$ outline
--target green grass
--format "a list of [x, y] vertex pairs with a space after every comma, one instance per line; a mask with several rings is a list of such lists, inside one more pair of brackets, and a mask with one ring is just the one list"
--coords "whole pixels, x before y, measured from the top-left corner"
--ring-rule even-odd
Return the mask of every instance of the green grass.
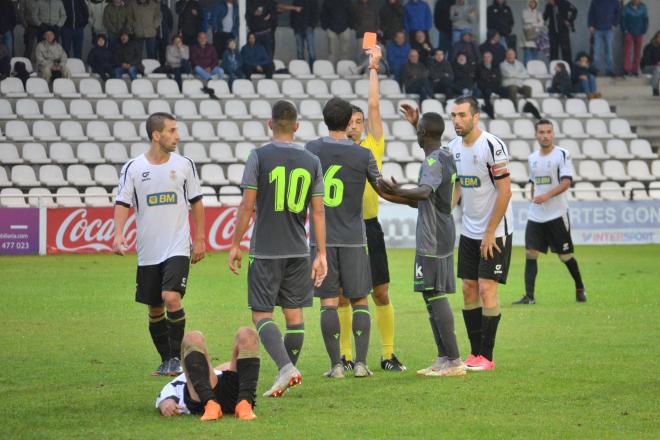
[[[93, 256], [1, 257], [3, 330], [0, 334], [0, 397], [5, 408], [1, 438], [223, 438], [381, 438], [617, 438], [660, 438], [660, 386], [660, 293], [657, 286], [660, 246], [629, 246], [621, 247], [578, 247], [578, 258], [588, 290], [589, 303], [576, 305], [570, 275], [554, 255], [540, 258], [536, 305], [512, 307], [510, 303], [522, 295], [523, 249], [515, 249], [508, 285], [500, 289], [503, 316], [496, 346], [497, 371], [458, 378], [417, 378], [414, 372], [434, 359], [434, 345], [421, 298], [412, 292], [412, 250], [389, 251], [392, 277], [391, 296], [396, 309], [396, 352], [411, 370], [403, 374], [382, 372], [379, 367], [380, 345], [374, 322], [369, 360], [375, 375], [363, 380], [328, 381], [320, 376], [328, 364], [318, 325], [318, 305], [307, 311], [306, 341], [299, 365], [305, 382], [281, 399], [258, 399], [256, 422], [240, 423], [228, 416], [216, 424], [202, 424], [194, 417], [164, 419], [155, 412], [153, 400], [167, 380], [148, 376], [159, 363], [146, 328], [146, 308], [133, 302], [135, 257]], [[235, 328], [251, 324], [246, 302], [246, 276], [234, 277], [226, 267], [226, 254], [210, 254], [202, 264], [192, 267], [186, 299], [187, 329], [202, 329], [217, 360], [228, 357]], [[259, 394], [270, 386], [277, 371], [263, 349]], [[462, 353], [468, 346], [460, 308], [462, 299], [460, 294], [451, 296]]]

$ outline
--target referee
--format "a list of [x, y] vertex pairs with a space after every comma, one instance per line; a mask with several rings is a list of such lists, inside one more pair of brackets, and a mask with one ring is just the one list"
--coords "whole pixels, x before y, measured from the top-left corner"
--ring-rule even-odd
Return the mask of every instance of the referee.
[[537, 260], [540, 252], [547, 253], [548, 248], [559, 256], [560, 260], [565, 264], [575, 283], [575, 296], [577, 302], [586, 302], [586, 295], [577, 261], [573, 256], [574, 247], [571, 237], [566, 192], [570, 186], [573, 178], [573, 167], [569, 151], [554, 145], [554, 136], [553, 125], [549, 120], [541, 119], [536, 124], [536, 137], [541, 149], [531, 154], [528, 161], [530, 180], [532, 187], [532, 201], [529, 206], [525, 238], [526, 255], [525, 272], [525, 296], [512, 304], [535, 304], [535, 282], [537, 274]]

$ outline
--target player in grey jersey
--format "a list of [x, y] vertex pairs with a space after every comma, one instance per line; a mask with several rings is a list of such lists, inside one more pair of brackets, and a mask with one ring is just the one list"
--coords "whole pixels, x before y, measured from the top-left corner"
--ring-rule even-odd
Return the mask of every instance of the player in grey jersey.
[[455, 293], [455, 285], [453, 253], [455, 240], [455, 227], [452, 213], [454, 188], [456, 177], [456, 168], [451, 151], [441, 146], [441, 138], [444, 131], [444, 121], [438, 113], [426, 113], [419, 121], [419, 112], [409, 105], [403, 104], [402, 109], [408, 120], [417, 128], [418, 141], [425, 154], [425, 159], [422, 163], [417, 187], [403, 189], [393, 178], [391, 183], [384, 180], [380, 183], [384, 192], [401, 197], [409, 203], [417, 203], [418, 215], [416, 233], [416, 253], [414, 265], [414, 291], [422, 293], [426, 306], [437, 349], [437, 359], [431, 366], [418, 370], [417, 374], [429, 376], [461, 376], [465, 374], [464, 364], [461, 360], [454, 330], [454, 319], [446, 294]]

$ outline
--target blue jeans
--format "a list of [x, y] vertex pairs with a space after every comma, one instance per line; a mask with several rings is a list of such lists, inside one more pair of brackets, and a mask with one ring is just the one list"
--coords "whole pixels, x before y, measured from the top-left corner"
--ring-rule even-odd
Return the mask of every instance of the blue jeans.
[[524, 65], [526, 66], [529, 60], [537, 60], [538, 58], [538, 49], [536, 48], [531, 48], [528, 47], [524, 48]]
[[214, 76], [220, 79], [224, 79], [224, 72], [222, 68], [216, 66], [212, 69], [210, 73], [206, 71], [207, 70], [200, 66], [195, 66], [194, 73], [198, 76], [204, 81], [210, 81]]
[[141, 51], [143, 43], [146, 47], [146, 58], [153, 59], [157, 59], [156, 46], [156, 41], [155, 37], [153, 38], [138, 38], [136, 39], [138, 43]]
[[4, 44], [7, 48], [9, 53], [9, 58], [11, 58], [14, 56], [13, 43], [13, 33], [11, 30], [2, 34], [2, 40]]
[[137, 77], [138, 71], [136, 66], [132, 66], [128, 69], [124, 69], [120, 67], [115, 68], [115, 77], [119, 79], [121, 79], [124, 73], [128, 74], [131, 79], [131, 80], [135, 80]]
[[296, 43], [297, 59], [304, 60], [305, 58], [305, 43], [307, 46], [307, 50], [309, 57], [309, 63], [311, 67], [316, 59], [315, 54], [315, 47], [314, 28], [308, 28], [305, 32], [295, 33]]
[[597, 69], [601, 69], [602, 59], [601, 51], [605, 50], [605, 58], [606, 72], [609, 76], [613, 74], [612, 50], [613, 36], [613, 30], [608, 30], [604, 31], [596, 30], [594, 36], [594, 65]]
[[[70, 57], [81, 59], [82, 55], [82, 49], [84, 33], [84, 28], [74, 29], [63, 27], [61, 33], [62, 31], [62, 45], [66, 53]], [[70, 49], [73, 45], [73, 51]]]
[[588, 79], [586, 80], [580, 80], [579, 85], [580, 89], [581, 92], [589, 94], [597, 92], [597, 88], [596, 81], [594, 75], [588, 75]]
[[464, 32], [470, 32], [473, 30], [469, 27], [465, 28], [458, 28], [454, 27], [452, 31], [452, 45], [461, 40], [461, 37]]

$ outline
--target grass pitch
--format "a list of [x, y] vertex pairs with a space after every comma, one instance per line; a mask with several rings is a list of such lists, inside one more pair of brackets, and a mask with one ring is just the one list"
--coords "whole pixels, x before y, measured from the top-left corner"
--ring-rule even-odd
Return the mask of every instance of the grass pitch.
[[[0, 335], [0, 395], [5, 408], [1, 438], [101, 438], [124, 439], [171, 438], [385, 438], [660, 438], [660, 387], [660, 304], [658, 268], [660, 246], [581, 247], [576, 251], [587, 289], [589, 303], [577, 305], [569, 273], [554, 255], [540, 258], [536, 306], [510, 306], [523, 293], [524, 250], [515, 248], [507, 286], [501, 287], [502, 319], [496, 345], [496, 372], [469, 373], [465, 378], [420, 378], [413, 371], [429, 364], [436, 354], [421, 296], [411, 293], [413, 250], [390, 250], [391, 297], [396, 309], [396, 352], [409, 369], [405, 374], [384, 372], [379, 368], [380, 346], [377, 328], [373, 322], [369, 362], [376, 375], [369, 379], [329, 381], [320, 376], [329, 366], [320, 333], [318, 303], [306, 312], [306, 341], [299, 364], [304, 382], [280, 399], [258, 399], [255, 422], [238, 422], [228, 416], [216, 423], [203, 424], [195, 417], [161, 418], [154, 408], [154, 399], [167, 379], [148, 376], [159, 362], [147, 330], [146, 307], [133, 303], [136, 256], [119, 257], [110, 255], [33, 257], [1, 257], [3, 329]], [[192, 267], [185, 304], [188, 329], [202, 330], [217, 361], [226, 360], [236, 327], [251, 324], [246, 302], [246, 276], [235, 277], [226, 268], [226, 254], [211, 254], [200, 264]], [[467, 353], [468, 343], [460, 310], [462, 299], [460, 293], [451, 297], [461, 352]], [[259, 395], [271, 385], [277, 370], [263, 349]]]

